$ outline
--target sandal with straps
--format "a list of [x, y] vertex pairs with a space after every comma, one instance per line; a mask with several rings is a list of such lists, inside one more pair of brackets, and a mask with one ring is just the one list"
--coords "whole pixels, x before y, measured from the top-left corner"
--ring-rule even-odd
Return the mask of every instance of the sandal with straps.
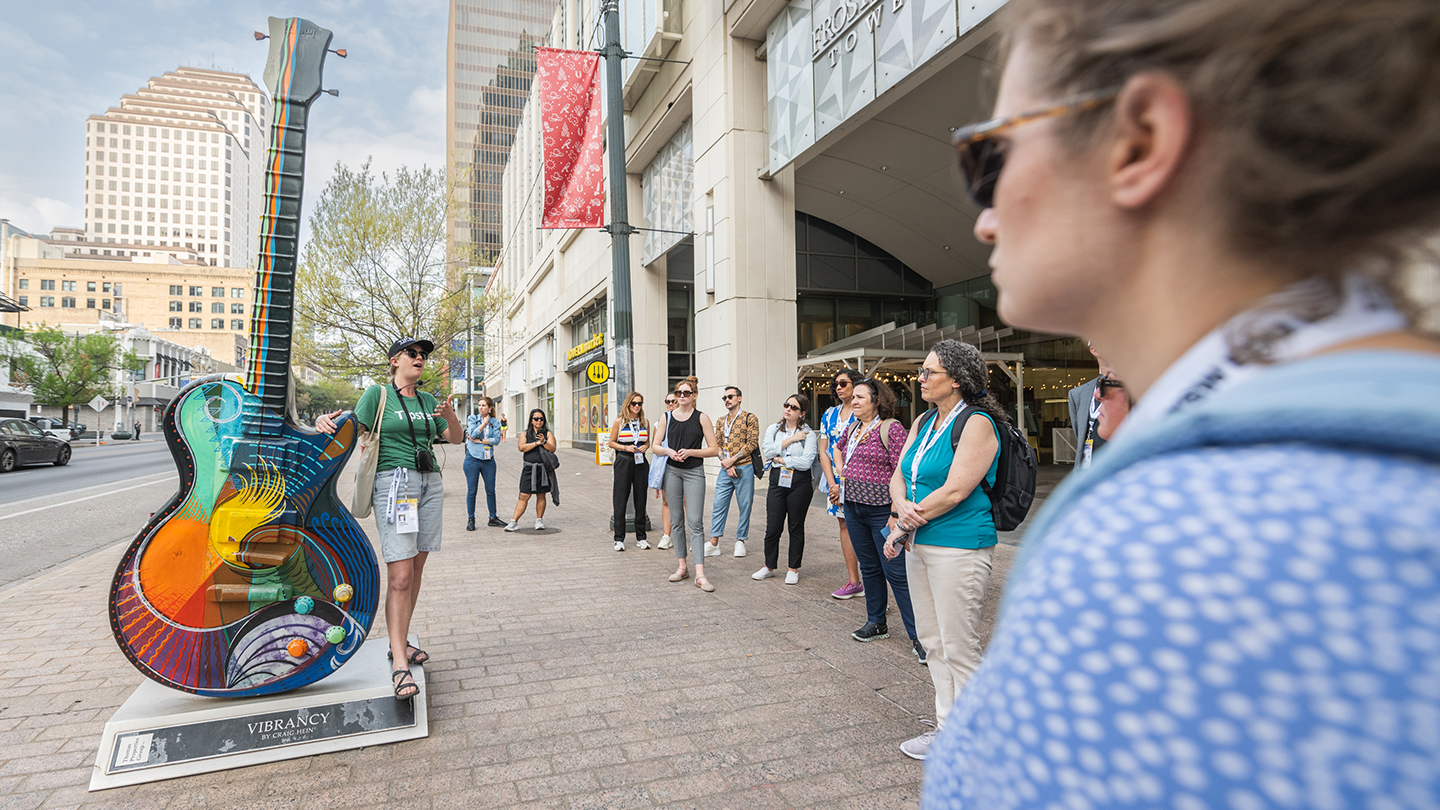
[[[422, 665], [429, 660], [429, 656], [427, 652], [413, 645], [407, 645], [407, 662], [412, 665]], [[387, 652], [387, 660], [393, 661], [393, 652]], [[416, 650], [409, 654], [408, 650]]]
[[[392, 671], [392, 680], [394, 684], [394, 691], [397, 698], [404, 699], [412, 698], [419, 693], [419, 686], [414, 680], [413, 675], [409, 669]], [[408, 677], [409, 681], [405, 682]]]

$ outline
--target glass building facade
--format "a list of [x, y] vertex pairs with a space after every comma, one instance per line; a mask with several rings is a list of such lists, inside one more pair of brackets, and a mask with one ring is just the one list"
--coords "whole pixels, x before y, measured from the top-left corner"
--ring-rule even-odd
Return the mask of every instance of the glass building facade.
[[547, 44], [558, 3], [552, 0], [451, 0], [447, 46], [447, 153], [450, 161], [449, 175], [460, 203], [449, 226], [452, 248], [475, 246], [467, 264], [491, 266], [503, 245], [502, 216], [502, 178], [520, 116], [528, 99], [536, 65], [535, 47]]

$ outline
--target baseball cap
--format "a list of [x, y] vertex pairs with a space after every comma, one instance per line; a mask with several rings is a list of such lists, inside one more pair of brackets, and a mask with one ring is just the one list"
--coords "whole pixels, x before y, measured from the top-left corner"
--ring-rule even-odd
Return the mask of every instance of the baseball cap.
[[427, 354], [433, 353], [434, 349], [434, 344], [428, 340], [407, 337], [396, 341], [390, 348], [388, 356], [392, 358], [404, 350], [413, 346], [416, 346]]

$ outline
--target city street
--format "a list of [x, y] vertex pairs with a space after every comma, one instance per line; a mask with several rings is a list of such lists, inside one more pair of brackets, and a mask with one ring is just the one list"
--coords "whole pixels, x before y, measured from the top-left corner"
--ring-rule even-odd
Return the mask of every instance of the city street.
[[[465, 488], [459, 448], [441, 448], [447, 490], [444, 546], [428, 564], [413, 629], [433, 658], [426, 668], [430, 738], [90, 794], [86, 789], [104, 723], [141, 681], [111, 639], [105, 600], [116, 560], [144, 517], [164, 500], [172, 477], [158, 441], [132, 449], [103, 447], [91, 459], [90, 489], [60, 498], [69, 504], [20, 516], [38, 501], [8, 502], [0, 511], [7, 563], [26, 557], [31, 578], [0, 592], [2, 678], [10, 685], [0, 716], [0, 806], [8, 807], [465, 808], [772, 807], [913, 808], [917, 803], [922, 767], [901, 754], [896, 744], [925, 730], [920, 720], [934, 714], [928, 670], [917, 664], [891, 606], [892, 638], [860, 645], [848, 635], [864, 621], [863, 598], [840, 602], [827, 595], [845, 579], [832, 525], [817, 501], [806, 523], [812, 532], [799, 585], [749, 579], [761, 559], [762, 506], [756, 506], [748, 558], [732, 557], [733, 529], [705, 569], [717, 592], [665, 581], [675, 564], [670, 550], [612, 552], [608, 524], [611, 472], [583, 452], [561, 449], [561, 505], [548, 507], [544, 531], [533, 530], [533, 508], [515, 535], [484, 527], [473, 533], [463, 531]], [[507, 517], [514, 504], [518, 468], [513, 437], [499, 451], [498, 511]], [[984, 632], [987, 636], [1017, 538], [1008, 534], [997, 552]], [[1042, 468], [1041, 497], [1059, 480], [1064, 468]], [[340, 494], [347, 499], [354, 479], [349, 469], [340, 478]], [[126, 482], [105, 476], [133, 460]], [[384, 638], [383, 618], [372, 628], [370, 644]], [[46, 571], [37, 553], [55, 547]], [[17, 552], [15, 525], [27, 527]]]
[[159, 508], [174, 490], [177, 480], [173, 461], [160, 433], [145, 434], [140, 441], [112, 441], [98, 447], [82, 440], [73, 442], [73, 458], [64, 468], [47, 465], [23, 467], [0, 477], [0, 591], [67, 561], [133, 538], [152, 512]]

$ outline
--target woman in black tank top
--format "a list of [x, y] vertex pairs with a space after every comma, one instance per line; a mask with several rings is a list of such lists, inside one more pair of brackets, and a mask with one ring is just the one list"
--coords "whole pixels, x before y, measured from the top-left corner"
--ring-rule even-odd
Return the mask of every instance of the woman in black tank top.
[[[718, 445], [711, 419], [693, 407], [699, 384], [693, 376], [679, 382], [674, 388], [678, 407], [656, 425], [654, 453], [668, 457], [664, 485], [667, 501], [672, 504], [672, 533], [678, 564], [677, 571], [669, 577], [670, 581], [677, 582], [688, 578], [687, 553], [695, 554], [696, 585], [709, 593], [715, 589], [704, 576], [703, 565], [704, 538], [701, 532], [701, 519], [704, 509], [705, 481], [703, 458], [718, 456]], [[683, 525], [686, 534], [680, 534]]]

